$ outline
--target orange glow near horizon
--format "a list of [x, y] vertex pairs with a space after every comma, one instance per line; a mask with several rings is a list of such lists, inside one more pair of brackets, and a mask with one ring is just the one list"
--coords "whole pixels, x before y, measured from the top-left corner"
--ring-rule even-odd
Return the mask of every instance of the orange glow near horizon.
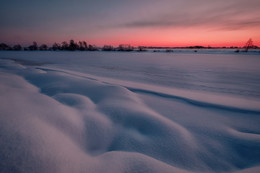
[[135, 46], [147, 46], [170, 47], [182, 47], [198, 45], [205, 46], [217, 47], [221, 47], [225, 46], [228, 47], [235, 46], [242, 47], [249, 38], [253, 39], [255, 45], [259, 46], [260, 44], [259, 39], [260, 41], [260, 31], [255, 31], [254, 33], [250, 33], [250, 35], [248, 31], [209, 31], [201, 29], [192, 28], [188, 29], [182, 28], [184, 29], [151, 30], [147, 29], [142, 31], [123, 31], [115, 33], [111, 33], [111, 35], [104, 35], [102, 39], [102, 33], [97, 40], [97, 38], [89, 39], [89, 44], [95, 44], [101, 46], [107, 44], [111, 45], [116, 46], [120, 44], [129, 44]]
[[121, 44], [129, 44], [133, 46], [143, 46], [166, 47], [183, 47], [199, 45], [201, 46], [222, 47], [224, 46], [229, 47], [233, 46], [242, 47], [246, 42], [251, 37], [255, 46], [260, 46], [260, 31], [256, 30], [253, 32], [237, 30], [238, 31], [219, 31], [215, 30], [211, 31], [201, 28], [194, 28], [172, 29], [157, 29], [127, 30], [118, 30], [107, 32], [97, 34], [93, 36], [88, 36], [87, 34], [70, 36], [67, 35], [65, 36], [62, 35], [55, 40], [57, 38], [51, 38], [47, 36], [38, 37], [37, 41], [33, 36], [27, 37], [28, 41], [20, 42], [19, 41], [13, 42], [8, 42], [11, 44], [17, 44], [30, 45], [34, 40], [39, 44], [46, 44], [50, 46], [55, 42], [60, 43], [64, 41], [68, 42], [72, 39], [76, 41], [85, 41], [89, 44], [92, 44], [97, 46], [110, 45], [117, 46]]

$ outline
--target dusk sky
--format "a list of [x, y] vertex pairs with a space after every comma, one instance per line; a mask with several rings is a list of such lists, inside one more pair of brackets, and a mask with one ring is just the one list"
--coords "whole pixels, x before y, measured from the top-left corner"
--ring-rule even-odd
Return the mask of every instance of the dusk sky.
[[118, 45], [119, 44], [131, 44], [135, 46], [141, 45], [152, 46], [188, 46], [192, 45], [215, 46], [242, 46], [251, 37], [256, 45], [260, 46], [260, 0], [72, 0], [1, 0], [0, 13], [0, 42], [4, 42], [10, 44], [20, 44], [27, 45], [36, 40], [39, 44], [45, 43], [50, 45], [55, 42], [69, 41], [71, 39], [77, 41], [84, 40], [91, 44], [95, 44], [99, 46], [106, 44]]

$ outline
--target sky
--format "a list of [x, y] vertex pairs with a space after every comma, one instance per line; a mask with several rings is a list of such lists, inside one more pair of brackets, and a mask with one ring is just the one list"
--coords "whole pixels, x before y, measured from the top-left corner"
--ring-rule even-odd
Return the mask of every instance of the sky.
[[100, 46], [107, 44], [115, 45], [124, 44], [151, 46], [190, 46], [194, 45], [213, 46], [243, 46], [248, 39], [252, 38], [254, 44], [260, 46], [260, 0], [72, 0], [1, 0], [0, 11], [0, 42], [4, 42], [10, 44], [16, 44], [29, 45], [34, 41], [51, 45], [55, 42], [69, 41], [71, 39], [77, 41], [84, 40], [88, 43]]

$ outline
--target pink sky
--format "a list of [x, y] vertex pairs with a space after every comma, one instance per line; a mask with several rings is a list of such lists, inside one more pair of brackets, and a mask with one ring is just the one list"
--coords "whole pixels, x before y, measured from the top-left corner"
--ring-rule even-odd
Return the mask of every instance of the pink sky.
[[87, 0], [85, 1], [77, 0], [73, 1], [65, 0], [54, 0], [51, 2], [36, 0], [32, 2], [22, 2], [17, 0], [2, 2], [0, 9], [1, 18], [0, 41], [12, 44], [30, 44], [34, 41], [41, 43], [46, 43], [50, 45], [54, 42], [60, 42], [72, 39], [76, 41], [84, 40], [91, 44], [95, 44], [99, 46], [106, 44], [118, 45], [119, 44], [131, 44], [135, 46], [141, 45], [152, 46], [189, 46], [193, 45], [214, 46], [242, 46], [251, 37], [256, 45], [260, 46], [260, 0], [220, 0], [216, 1], [202, 0], [133, 0], [129, 1], [123, 0], [115, 0], [107, 1], [103, 0], [91, 1]]

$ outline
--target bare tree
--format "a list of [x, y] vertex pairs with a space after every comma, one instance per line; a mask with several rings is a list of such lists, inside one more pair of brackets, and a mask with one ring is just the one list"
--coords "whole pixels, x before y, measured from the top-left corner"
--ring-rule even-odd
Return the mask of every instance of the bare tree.
[[247, 51], [251, 48], [253, 48], [253, 42], [251, 38], [246, 42], [246, 43], [244, 47], [245, 48], [245, 52], [249, 52]]

